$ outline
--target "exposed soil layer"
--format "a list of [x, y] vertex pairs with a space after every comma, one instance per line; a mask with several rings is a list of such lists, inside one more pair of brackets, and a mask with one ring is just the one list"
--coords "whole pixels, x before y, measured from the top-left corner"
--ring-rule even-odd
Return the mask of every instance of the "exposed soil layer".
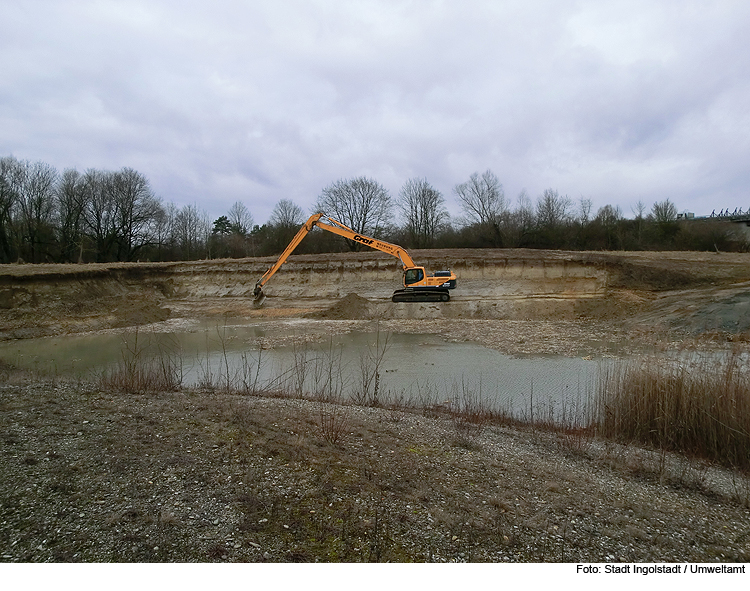
[[464, 320], [483, 321], [584, 324], [593, 330], [616, 334], [675, 334], [679, 338], [709, 334], [721, 339], [743, 340], [750, 327], [750, 254], [686, 253], [606, 253], [515, 250], [415, 250], [414, 257], [430, 270], [452, 268], [458, 276], [458, 284], [449, 303], [393, 304], [389, 295], [399, 286], [401, 273], [398, 261], [379, 252], [293, 256], [267, 284], [265, 304], [260, 309], [252, 306], [254, 284], [274, 259], [266, 258], [155, 264], [149, 263], [94, 265], [0, 265], [0, 339], [24, 338], [148, 323], [170, 318], [224, 315], [265, 319], [299, 317], [363, 320], [394, 320], [409, 324], [458, 320], [457, 326], [472, 326]]

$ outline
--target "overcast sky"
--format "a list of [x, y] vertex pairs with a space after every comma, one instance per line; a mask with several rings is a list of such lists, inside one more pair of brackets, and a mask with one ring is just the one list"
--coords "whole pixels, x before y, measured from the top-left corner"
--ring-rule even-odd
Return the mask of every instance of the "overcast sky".
[[618, 205], [631, 218], [635, 204], [671, 199], [681, 211], [709, 214], [715, 209], [750, 206], [750, 2], [632, 1], [317, 1], [120, 1], [0, 0], [0, 155], [48, 163], [62, 170], [134, 168], [148, 177], [157, 196], [178, 206], [195, 203], [215, 219], [239, 200], [246, 204], [258, 224], [266, 221], [275, 203], [287, 197], [308, 212], [323, 187], [338, 179], [365, 175], [379, 181], [395, 197], [406, 178], [424, 177], [445, 195], [450, 213], [459, 214], [452, 188], [473, 173], [491, 169], [499, 178], [512, 205], [523, 188], [534, 199], [549, 187], [574, 200], [592, 199], [594, 212], [604, 204]]

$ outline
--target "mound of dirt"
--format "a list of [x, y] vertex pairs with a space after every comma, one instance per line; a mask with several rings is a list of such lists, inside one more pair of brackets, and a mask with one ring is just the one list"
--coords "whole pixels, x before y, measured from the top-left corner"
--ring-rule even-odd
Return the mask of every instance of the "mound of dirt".
[[355, 293], [349, 293], [349, 294], [325, 310], [310, 314], [306, 317], [313, 318], [336, 319], [364, 319], [368, 317], [369, 313], [369, 301]]

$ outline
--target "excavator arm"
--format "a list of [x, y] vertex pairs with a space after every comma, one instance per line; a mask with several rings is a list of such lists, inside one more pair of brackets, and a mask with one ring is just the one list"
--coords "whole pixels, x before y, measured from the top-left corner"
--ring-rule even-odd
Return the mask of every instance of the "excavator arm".
[[262, 288], [278, 270], [293, 252], [306, 235], [312, 230], [320, 219], [324, 214], [320, 213], [316, 213], [308, 219], [276, 261], [265, 273], [256, 284], [253, 292], [256, 303], [260, 304], [265, 298]]
[[426, 276], [424, 268], [416, 266], [410, 255], [403, 247], [362, 235], [341, 223], [321, 213], [315, 213], [308, 219], [276, 261], [257, 282], [254, 289], [255, 305], [261, 305], [265, 297], [262, 289], [293, 252], [306, 235], [316, 226], [322, 229], [389, 254], [399, 259], [404, 271], [404, 284], [406, 289], [395, 292], [392, 298], [394, 302], [399, 301], [449, 301], [449, 296], [447, 290], [456, 287], [456, 277], [449, 270]]

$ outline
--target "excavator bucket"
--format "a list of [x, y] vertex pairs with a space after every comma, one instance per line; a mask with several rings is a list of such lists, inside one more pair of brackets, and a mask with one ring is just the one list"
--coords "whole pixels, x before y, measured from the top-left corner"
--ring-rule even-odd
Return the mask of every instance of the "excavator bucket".
[[266, 298], [265, 294], [262, 290], [262, 288], [257, 287], [254, 291], [254, 295], [253, 304], [254, 307], [258, 308], [262, 306]]

